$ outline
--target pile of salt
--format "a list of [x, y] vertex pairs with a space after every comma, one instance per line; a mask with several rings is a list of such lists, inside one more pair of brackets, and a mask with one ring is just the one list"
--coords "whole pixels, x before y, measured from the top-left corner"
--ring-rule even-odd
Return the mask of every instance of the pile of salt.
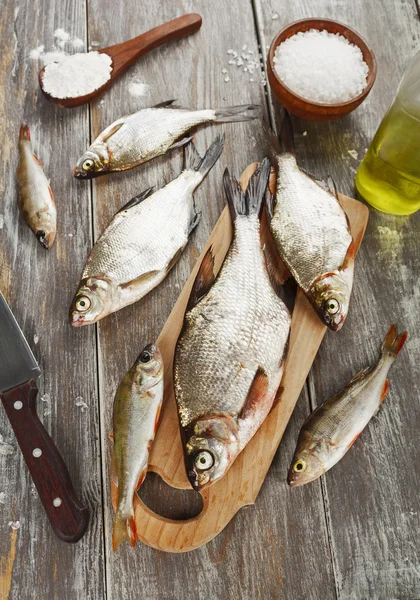
[[276, 49], [274, 57], [275, 71], [286, 86], [294, 92], [307, 100], [324, 104], [334, 104], [348, 101], [362, 93], [367, 84], [368, 67], [364, 60], [360, 48], [349, 42], [343, 35], [312, 29], [305, 32], [299, 32], [281, 43]]
[[110, 79], [112, 70], [112, 61], [111, 57], [104, 53], [94, 52], [83, 53], [58, 57], [58, 62], [53, 62], [46, 65], [43, 77], [43, 90], [57, 99], [72, 98], [89, 94], [98, 89]]

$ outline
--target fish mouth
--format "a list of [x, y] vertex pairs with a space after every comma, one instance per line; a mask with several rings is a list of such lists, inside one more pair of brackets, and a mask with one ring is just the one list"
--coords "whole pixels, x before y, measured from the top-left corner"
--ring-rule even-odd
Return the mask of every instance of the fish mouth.
[[44, 230], [38, 230], [35, 235], [43, 248], [48, 249], [53, 245], [55, 238], [55, 232], [51, 232], [47, 234]]
[[77, 313], [70, 313], [70, 324], [74, 327], [81, 327], [87, 324], [83, 316]]

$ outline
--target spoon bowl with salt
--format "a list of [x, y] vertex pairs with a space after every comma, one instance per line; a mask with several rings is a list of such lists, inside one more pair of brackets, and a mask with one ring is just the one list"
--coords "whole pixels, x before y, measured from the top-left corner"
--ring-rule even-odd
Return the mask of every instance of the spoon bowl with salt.
[[350, 27], [330, 19], [304, 19], [290, 24], [280, 31], [273, 40], [268, 53], [267, 64], [268, 79], [273, 92], [278, 101], [291, 113], [303, 119], [319, 121], [335, 120], [349, 114], [363, 102], [373, 86], [376, 76], [376, 62], [374, 53], [362, 37]]
[[196, 32], [200, 29], [202, 22], [201, 16], [193, 13], [184, 15], [152, 29], [128, 41], [95, 51], [86, 53], [80, 53], [65, 57], [62, 61], [44, 66], [39, 73], [39, 82], [42, 90], [47, 99], [62, 108], [73, 108], [89, 103], [103, 94], [136, 60], [150, 51], [165, 43], [181, 38]]

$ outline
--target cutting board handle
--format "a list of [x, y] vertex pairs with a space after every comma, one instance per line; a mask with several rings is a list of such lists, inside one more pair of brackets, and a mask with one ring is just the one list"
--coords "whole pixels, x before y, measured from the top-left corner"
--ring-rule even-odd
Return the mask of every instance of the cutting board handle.
[[69, 474], [63, 459], [50, 436], [39, 419], [36, 410], [36, 399], [38, 391], [35, 379], [1, 394], [1, 399], [27, 465], [54, 533], [65, 542], [74, 543], [81, 539], [87, 528], [89, 517], [88, 510], [80, 503], [75, 494]]

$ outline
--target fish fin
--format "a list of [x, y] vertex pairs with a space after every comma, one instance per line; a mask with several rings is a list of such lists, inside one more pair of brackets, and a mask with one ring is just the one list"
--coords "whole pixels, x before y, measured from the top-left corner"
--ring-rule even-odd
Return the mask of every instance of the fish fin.
[[238, 215], [246, 215], [259, 214], [267, 186], [271, 166], [269, 161], [266, 157], [250, 178], [245, 194], [236, 179], [230, 175], [227, 168], [224, 173], [223, 181], [228, 204], [233, 223]]
[[139, 204], [153, 193], [154, 187], [155, 186], [151, 186], [133, 198], [131, 199], [124, 205], [119, 210], [116, 214], [118, 214], [131, 208]]
[[115, 552], [121, 543], [121, 542], [125, 540], [130, 543], [133, 548], [136, 546], [137, 534], [135, 521], [133, 516], [126, 519], [124, 518], [115, 517], [112, 536], [112, 543], [113, 551]]
[[389, 381], [387, 378], [386, 380], [382, 390], [380, 398], [380, 402], [381, 404], [384, 400], [386, 396], [389, 389]]
[[188, 233], [189, 237], [191, 234], [198, 225], [201, 219], [202, 213], [200, 212], [194, 212], [192, 219], [190, 220]]
[[120, 122], [121, 123], [117, 123], [114, 125], [109, 126], [108, 131], [107, 129], [105, 133], [104, 131], [104, 137], [100, 138], [103, 143], [106, 143], [109, 139], [113, 135], [122, 127], [124, 123]]
[[346, 269], [353, 264], [355, 259], [356, 253], [356, 247], [354, 243], [353, 238], [347, 250], [347, 252], [342, 265], [340, 269], [342, 271]]
[[360, 436], [362, 432], [359, 432], [348, 445], [348, 447], [346, 448], [350, 449], [354, 444]]
[[197, 151], [193, 141], [184, 147], [184, 169], [199, 172], [204, 178], [218, 160], [224, 148], [225, 135], [223, 134], [216, 137], [205, 153], [204, 157], [201, 157]]
[[196, 306], [201, 299], [206, 295], [213, 284], [215, 280], [214, 267], [214, 259], [212, 245], [207, 251], [201, 263], [192, 287], [186, 310], [187, 312]]
[[293, 130], [292, 121], [289, 113], [285, 110], [280, 132], [279, 139], [279, 143], [282, 153], [286, 153], [291, 154], [295, 156], [295, 147]]
[[146, 466], [142, 471], [137, 482], [136, 489], [135, 487], [136, 491], [139, 490], [145, 479], [147, 474], [147, 464]]
[[390, 328], [386, 336], [382, 345], [382, 354], [391, 356], [396, 358], [404, 345], [408, 336], [407, 330], [397, 336], [397, 328], [394, 323]]
[[281, 260], [278, 254], [273, 242], [268, 239], [264, 245], [263, 250], [265, 259], [267, 272], [272, 286], [274, 290], [279, 297], [282, 297], [284, 283], [290, 278], [290, 273]]
[[[155, 418], [154, 429], [154, 433], [156, 433], [159, 423], [160, 416], [161, 414], [162, 404], [160, 404], [156, 413]], [[150, 450], [152, 445], [151, 443], [150, 447], [149, 452]]]
[[160, 273], [160, 271], [156, 270], [154, 270], [143, 274], [131, 281], [121, 284], [120, 287], [122, 289], [126, 289], [130, 287], [135, 287], [139, 284], [142, 284], [156, 276], [156, 274]]
[[185, 136], [180, 139], [172, 144], [168, 149], [168, 150], [172, 150], [178, 148], [179, 148], [188, 144], [192, 141], [193, 137], [194, 136]]
[[152, 108], [177, 108], [173, 105], [178, 101], [175, 99], [170, 99], [172, 100], [167, 100], [159, 103], [153, 106]]
[[166, 273], [168, 273], [174, 266], [178, 261], [184, 249], [184, 247], [180, 248], [179, 248], [173, 257], [168, 264], [166, 268]]
[[25, 123], [21, 125], [19, 135], [19, 140], [24, 140], [31, 141], [30, 130], [29, 125]]
[[50, 184], [48, 187], [49, 194], [52, 201], [55, 202], [53, 193]]
[[256, 412], [256, 409], [266, 397], [269, 387], [268, 377], [262, 367], [258, 367], [256, 373], [249, 389], [247, 397], [238, 418], [243, 420], [248, 418]]
[[244, 105], [228, 107], [221, 109], [217, 109], [214, 111], [215, 115], [213, 121], [217, 123], [233, 122], [246, 121], [253, 120], [262, 116], [262, 105], [257, 105], [251, 104], [249, 105]]
[[346, 386], [346, 388], [347, 388], [353, 384], [360, 380], [364, 377], [371, 371], [372, 371], [372, 367], [366, 367], [355, 374], [351, 379]]
[[274, 213], [274, 196], [267, 187], [267, 190], [265, 196], [265, 203], [267, 219], [267, 222], [270, 223], [273, 217]]
[[33, 157], [37, 163], [38, 165], [42, 167], [42, 164], [40, 160], [37, 156], [37, 155], [33, 153]]
[[112, 430], [109, 435], [109, 439], [110, 439], [113, 444], [114, 442], [114, 434], [113, 430]]

